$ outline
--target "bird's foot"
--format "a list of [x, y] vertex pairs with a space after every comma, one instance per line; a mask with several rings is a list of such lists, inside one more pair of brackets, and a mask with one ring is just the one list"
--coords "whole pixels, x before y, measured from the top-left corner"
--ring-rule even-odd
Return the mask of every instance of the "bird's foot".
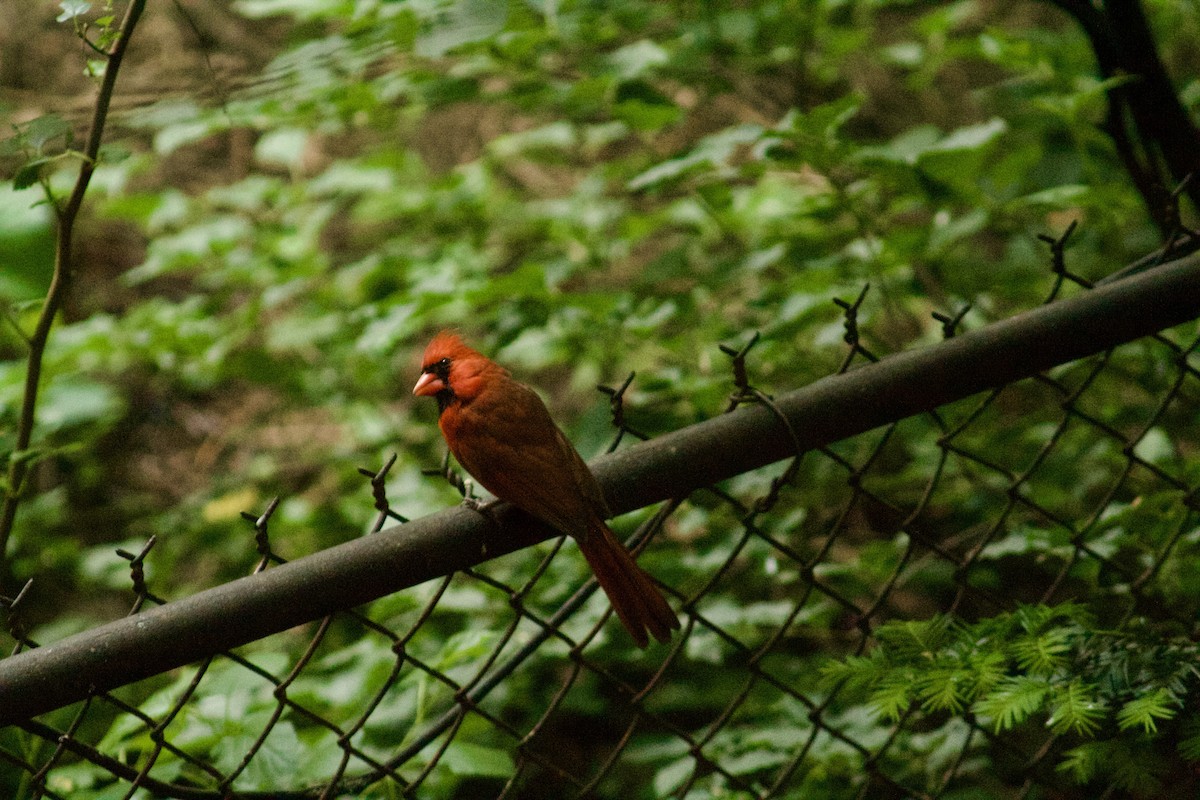
[[497, 523], [494, 512], [500, 501], [495, 499], [484, 501], [469, 495], [463, 498], [462, 503], [463, 506], [484, 516], [493, 524]]
[[465, 496], [462, 500], [462, 505], [473, 511], [486, 514], [490, 513], [493, 507], [498, 504], [498, 500], [494, 499], [487, 501], [471, 496]]
[[500, 523], [495, 514], [495, 510], [501, 501], [497, 499], [483, 501], [470, 495], [465, 495], [462, 501], [462, 506], [481, 515], [488, 522], [488, 527], [485, 531], [481, 545], [481, 555], [486, 557], [489, 549], [489, 541], [500, 528]]

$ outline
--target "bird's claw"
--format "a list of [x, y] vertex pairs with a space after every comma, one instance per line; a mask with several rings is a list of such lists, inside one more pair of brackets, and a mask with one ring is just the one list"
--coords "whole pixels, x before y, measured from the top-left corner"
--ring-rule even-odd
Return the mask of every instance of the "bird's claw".
[[485, 501], [479, 499], [471, 496], [465, 496], [462, 501], [463, 506], [487, 517], [494, 522], [494, 509], [501, 502], [497, 499]]

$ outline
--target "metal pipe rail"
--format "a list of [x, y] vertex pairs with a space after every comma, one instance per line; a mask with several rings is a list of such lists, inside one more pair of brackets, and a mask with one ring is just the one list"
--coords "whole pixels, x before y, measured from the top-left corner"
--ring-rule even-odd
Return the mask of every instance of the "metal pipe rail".
[[[482, 562], [554, 536], [555, 532], [506, 505], [496, 511], [496, 526], [474, 511], [456, 507], [363, 537], [8, 658], [0, 661], [0, 726], [12, 724], [110, 690]], [[918, 350], [904, 352], [847, 373], [827, 377], [775, 400], [805, 449], [828, 444], [1200, 317], [1200, 253]], [[762, 406], [748, 406], [597, 459], [591, 463], [615, 513], [623, 513], [692, 491], [795, 454], [795, 444], [772, 411]]]

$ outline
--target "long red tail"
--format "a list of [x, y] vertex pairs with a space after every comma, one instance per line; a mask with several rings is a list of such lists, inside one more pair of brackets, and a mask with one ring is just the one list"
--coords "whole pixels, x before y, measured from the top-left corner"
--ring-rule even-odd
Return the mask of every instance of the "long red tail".
[[579, 546], [602, 588], [609, 598], [615, 612], [640, 648], [648, 645], [647, 631], [660, 642], [669, 642], [672, 630], [680, 627], [679, 620], [648, 574], [638, 566], [630, 553], [602, 521], [597, 520], [585, 538], [577, 539]]

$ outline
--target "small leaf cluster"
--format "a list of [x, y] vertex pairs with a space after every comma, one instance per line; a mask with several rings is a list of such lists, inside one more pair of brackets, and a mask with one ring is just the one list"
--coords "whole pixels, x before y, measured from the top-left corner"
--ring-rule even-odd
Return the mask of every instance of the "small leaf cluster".
[[12, 179], [13, 188], [19, 190], [32, 186], [43, 180], [43, 171], [50, 165], [72, 155], [73, 132], [68, 122], [56, 114], [48, 114], [12, 127], [12, 134], [0, 143], [0, 156], [23, 158], [24, 162], [15, 172]]

